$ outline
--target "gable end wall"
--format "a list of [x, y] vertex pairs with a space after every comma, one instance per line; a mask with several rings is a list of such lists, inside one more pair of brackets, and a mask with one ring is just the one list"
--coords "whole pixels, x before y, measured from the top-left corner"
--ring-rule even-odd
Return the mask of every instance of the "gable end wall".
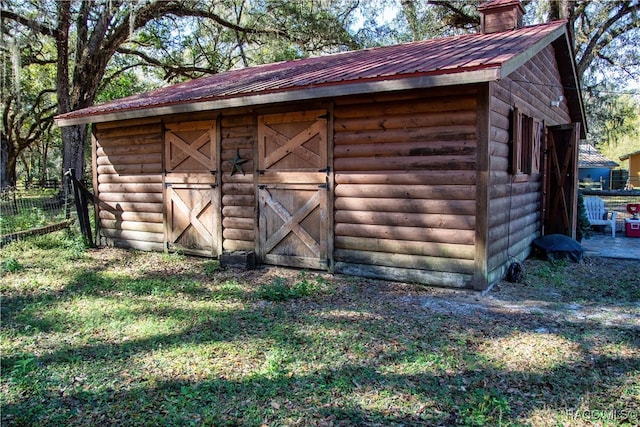
[[[553, 47], [549, 46], [505, 79], [492, 84], [490, 152], [491, 175], [490, 182], [490, 200], [488, 262], [488, 282], [494, 282], [502, 278], [512, 258], [524, 259], [529, 255], [532, 241], [540, 236], [542, 220], [542, 205], [543, 189], [542, 174], [531, 175], [525, 182], [513, 182], [513, 177], [509, 172], [510, 158], [509, 135], [509, 112], [515, 106], [534, 119], [543, 120], [547, 127], [572, 122], [563, 89]], [[564, 96], [558, 107], [551, 106], [551, 101], [559, 99], [560, 95]]]

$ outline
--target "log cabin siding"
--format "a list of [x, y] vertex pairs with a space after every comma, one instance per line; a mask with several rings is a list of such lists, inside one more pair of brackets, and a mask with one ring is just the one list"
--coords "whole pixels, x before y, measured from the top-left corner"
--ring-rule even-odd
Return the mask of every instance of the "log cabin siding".
[[147, 119], [98, 124], [93, 129], [95, 180], [94, 189], [98, 204], [96, 208], [101, 239], [105, 243], [121, 247], [149, 250], [163, 250], [164, 236], [163, 192], [162, 139], [162, 125], [159, 119]]
[[506, 78], [492, 84], [489, 149], [491, 169], [489, 192], [490, 202], [488, 260], [488, 281], [492, 282], [502, 277], [506, 268], [513, 258], [523, 259], [529, 254], [531, 243], [541, 233], [543, 188], [542, 173], [532, 174], [526, 180], [519, 182], [514, 181], [509, 169], [511, 163], [509, 142], [510, 134], [510, 111], [514, 106], [537, 120], [543, 120], [546, 127], [571, 122], [566, 99], [562, 100], [558, 107], [551, 106], [551, 101], [558, 100], [564, 91], [553, 47], [549, 46]]
[[[333, 178], [333, 248], [334, 272], [455, 287], [485, 287], [501, 278], [511, 258], [527, 256], [532, 240], [540, 234], [542, 189], [542, 174], [536, 174], [521, 182], [514, 181], [510, 171], [510, 110], [515, 106], [548, 126], [570, 122], [566, 99], [557, 108], [549, 105], [563, 93], [552, 45], [507, 77], [485, 85], [438, 88], [420, 91], [343, 97], [332, 100]], [[151, 250], [164, 250], [163, 169], [163, 117], [99, 124], [95, 128], [94, 166], [100, 230], [107, 243], [119, 246]], [[259, 249], [256, 196], [257, 111], [251, 108], [221, 110], [218, 115], [221, 231], [222, 251], [229, 252]], [[242, 166], [243, 171], [232, 171], [232, 160], [237, 156], [246, 161]], [[287, 105], [286, 111], [304, 111], [308, 105]], [[484, 276], [481, 283], [474, 283], [479, 274]]]
[[[229, 111], [222, 114], [220, 122], [221, 136], [221, 161], [222, 183], [222, 224], [223, 250], [226, 252], [254, 250], [256, 245], [256, 204], [254, 176], [254, 158], [257, 137], [253, 112], [247, 110], [237, 111]], [[237, 155], [247, 161], [241, 165], [242, 171], [232, 170], [232, 161]]]
[[474, 89], [465, 88], [460, 90], [434, 90], [417, 94], [338, 99], [334, 107], [335, 233], [335, 251], [336, 271], [374, 277], [417, 281], [428, 284], [460, 287], [467, 286], [474, 269], [476, 154], [476, 94]]

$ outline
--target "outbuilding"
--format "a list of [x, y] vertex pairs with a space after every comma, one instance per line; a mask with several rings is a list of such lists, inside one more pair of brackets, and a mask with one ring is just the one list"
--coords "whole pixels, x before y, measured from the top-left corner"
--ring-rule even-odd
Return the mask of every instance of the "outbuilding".
[[628, 181], [625, 188], [629, 189], [640, 188], [640, 150], [632, 152], [619, 157], [621, 161], [629, 160], [629, 170]]
[[567, 21], [522, 27], [523, 8], [518, 0], [493, 0], [481, 6], [482, 32], [471, 34], [335, 54], [234, 70], [57, 116], [58, 126], [92, 123], [94, 188], [100, 237], [104, 243], [143, 250], [178, 250], [212, 257], [252, 250], [262, 263], [445, 286], [484, 289], [501, 278], [511, 261], [529, 256], [532, 240], [545, 233], [575, 234], [578, 141], [585, 130], [584, 113]]
[[587, 143], [579, 144], [578, 160], [578, 165], [579, 171], [578, 178], [580, 188], [591, 190], [608, 190], [612, 189], [612, 170], [620, 165], [606, 157], [598, 150], [593, 146]]

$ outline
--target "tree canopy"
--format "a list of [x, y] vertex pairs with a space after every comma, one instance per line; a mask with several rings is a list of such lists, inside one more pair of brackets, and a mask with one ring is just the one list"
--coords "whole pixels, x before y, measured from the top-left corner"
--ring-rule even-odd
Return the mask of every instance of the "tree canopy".
[[[479, 24], [477, 1], [459, 0], [303, 0], [296, 1], [280, 0], [4, 0], [0, 4], [0, 53], [2, 57], [2, 185], [15, 182], [15, 165], [21, 152], [39, 142], [53, 140], [52, 115], [91, 106], [96, 102], [118, 98], [168, 84], [234, 68], [325, 53], [476, 31]], [[528, 24], [564, 18], [572, 23], [578, 69], [585, 91], [590, 94], [621, 91], [629, 81], [639, 82], [640, 0], [603, 2], [591, 0], [523, 0]], [[62, 167], [83, 171], [88, 133], [86, 125], [61, 128], [63, 144]], [[595, 106], [601, 97], [585, 96], [594, 120], [602, 120], [595, 112], [603, 113]], [[598, 124], [594, 129], [605, 129]]]
[[[206, 73], [216, 73], [236, 66], [305, 55], [316, 52], [357, 47], [355, 40], [347, 30], [349, 14], [353, 9], [350, 1], [332, 3], [331, 8], [316, 1], [290, 2], [279, 0], [224, 0], [213, 2], [202, 0], [101, 0], [92, 1], [67, 0], [4, 0], [1, 11], [2, 39], [11, 41], [20, 54], [14, 55], [3, 45], [4, 64], [3, 93], [22, 92], [10, 89], [20, 86], [21, 74], [13, 71], [34, 64], [55, 66], [55, 79], [49, 89], [55, 89], [56, 114], [91, 106], [102, 92], [101, 99], [123, 96], [121, 83], [138, 90], [140, 84], [129, 70], [139, 69], [146, 73], [156, 68], [164, 71], [158, 83], [196, 77]], [[84, 170], [84, 154], [87, 141], [87, 126], [72, 126], [61, 129], [64, 143], [62, 161], [64, 169]], [[3, 152], [17, 155], [25, 146], [14, 137], [15, 132], [4, 135]], [[22, 108], [15, 104], [3, 106], [3, 113]], [[12, 180], [12, 175], [4, 173], [4, 180]], [[5, 150], [11, 144], [16, 150]]]

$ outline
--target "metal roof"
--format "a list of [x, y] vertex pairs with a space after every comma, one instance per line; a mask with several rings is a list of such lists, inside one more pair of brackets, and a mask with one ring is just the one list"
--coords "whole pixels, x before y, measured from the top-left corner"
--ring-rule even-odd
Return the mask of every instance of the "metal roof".
[[619, 166], [619, 164], [611, 160], [600, 153], [596, 148], [589, 144], [579, 144], [579, 159], [578, 164], [579, 168], [613, 168]]
[[471, 34], [340, 53], [276, 63], [228, 71], [59, 115], [55, 120], [59, 126], [153, 116], [173, 113], [205, 110], [343, 95], [481, 82], [496, 80], [506, 76], [566, 32], [566, 21], [558, 21], [550, 23], [525, 27], [510, 31], [487, 34]]
[[628, 159], [636, 155], [640, 154], [640, 150], [634, 152], [628, 153], [622, 156], [620, 156], [620, 160], [623, 161]]

